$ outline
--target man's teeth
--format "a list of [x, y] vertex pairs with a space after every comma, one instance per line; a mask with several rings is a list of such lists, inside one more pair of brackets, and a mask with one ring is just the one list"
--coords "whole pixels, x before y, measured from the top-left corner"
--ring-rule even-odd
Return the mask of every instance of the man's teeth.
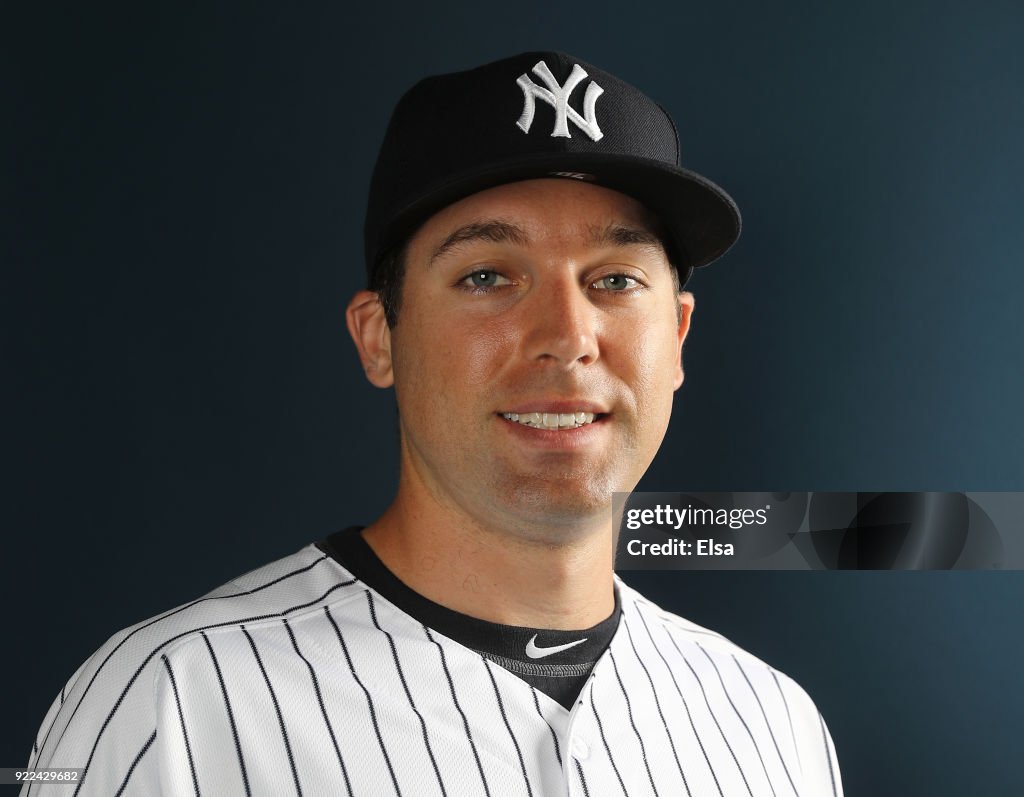
[[577, 428], [592, 423], [595, 418], [595, 414], [586, 412], [564, 413], [546, 413], [534, 412], [525, 414], [511, 413], [502, 413], [503, 417], [511, 421], [536, 428], [551, 429], [562, 429]]

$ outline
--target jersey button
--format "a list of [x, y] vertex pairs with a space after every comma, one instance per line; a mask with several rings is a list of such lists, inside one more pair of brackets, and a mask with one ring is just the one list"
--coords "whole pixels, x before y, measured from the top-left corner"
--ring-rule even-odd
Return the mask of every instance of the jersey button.
[[571, 744], [571, 751], [574, 758], [581, 761], [589, 758], [590, 753], [590, 749], [586, 742], [575, 736]]

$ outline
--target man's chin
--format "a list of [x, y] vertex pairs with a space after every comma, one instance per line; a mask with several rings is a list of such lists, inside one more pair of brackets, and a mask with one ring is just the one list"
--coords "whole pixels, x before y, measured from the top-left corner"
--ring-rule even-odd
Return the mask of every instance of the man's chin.
[[522, 526], [524, 530], [535, 529], [538, 536], [555, 541], [565, 542], [591, 534], [596, 527], [610, 527], [612, 516], [612, 493], [610, 488], [606, 490], [567, 490], [556, 485], [546, 484], [542, 485], [519, 485], [515, 490], [503, 495], [495, 509], [495, 515], [504, 515], [504, 520], [511, 525]]

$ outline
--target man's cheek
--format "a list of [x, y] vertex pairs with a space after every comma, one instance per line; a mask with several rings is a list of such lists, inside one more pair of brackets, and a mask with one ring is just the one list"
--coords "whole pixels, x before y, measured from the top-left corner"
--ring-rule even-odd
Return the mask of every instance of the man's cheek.
[[492, 335], [470, 335], [465, 340], [465, 344], [448, 358], [450, 364], [455, 365], [454, 369], [468, 385], [485, 385], [496, 369], [509, 360], [512, 354], [510, 349], [500, 344], [500, 339]]

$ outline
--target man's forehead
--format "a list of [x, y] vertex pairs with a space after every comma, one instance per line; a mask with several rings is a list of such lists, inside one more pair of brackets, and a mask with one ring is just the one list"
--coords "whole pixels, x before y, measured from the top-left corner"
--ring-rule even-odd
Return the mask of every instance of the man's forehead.
[[524, 247], [557, 239], [597, 246], [647, 246], [662, 249], [663, 234], [661, 222], [636, 200], [611, 189], [559, 179], [540, 179], [508, 184], [477, 193], [443, 209], [430, 218], [413, 237], [411, 243], [432, 261], [457, 248], [475, 242], [490, 242]]

